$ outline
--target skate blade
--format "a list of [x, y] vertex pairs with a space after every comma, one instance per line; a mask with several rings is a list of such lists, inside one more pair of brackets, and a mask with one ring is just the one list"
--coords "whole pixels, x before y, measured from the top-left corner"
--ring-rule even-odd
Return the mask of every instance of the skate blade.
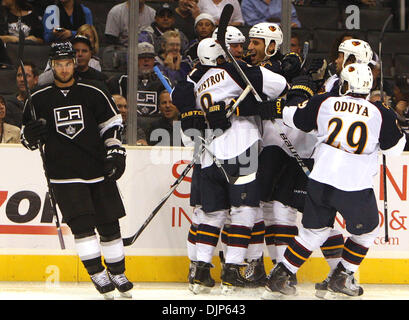
[[270, 289], [266, 287], [261, 297], [261, 299], [266, 300], [275, 300], [282, 299], [284, 295], [279, 292], [274, 292], [270, 290]]
[[234, 286], [228, 285], [222, 283], [220, 286], [222, 296], [223, 295], [227, 295], [225, 296], [231, 295], [235, 293], [240, 290], [238, 288]]
[[328, 290], [329, 294], [326, 295], [326, 300], [362, 300], [362, 295], [351, 296], [345, 293], [332, 291], [333, 290]]
[[132, 293], [129, 291], [131, 290], [124, 292], [120, 292], [120, 296], [124, 298], [131, 299], [132, 297]]
[[114, 300], [114, 294], [111, 290], [111, 292], [104, 293], [102, 294], [105, 300]]
[[325, 299], [328, 292], [328, 290], [316, 290], [315, 295], [316, 297], [321, 299]]
[[206, 294], [210, 293], [211, 289], [210, 287], [207, 287], [200, 284], [193, 284], [192, 290], [191, 291], [195, 294]]

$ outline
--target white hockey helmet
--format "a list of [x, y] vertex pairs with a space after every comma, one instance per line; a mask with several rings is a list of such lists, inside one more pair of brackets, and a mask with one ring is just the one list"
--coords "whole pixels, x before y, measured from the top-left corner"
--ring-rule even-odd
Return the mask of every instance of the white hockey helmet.
[[197, 50], [197, 54], [200, 62], [203, 65], [212, 66], [216, 66], [217, 64], [217, 58], [221, 56], [225, 58], [226, 58], [226, 55], [219, 43], [215, 39], [211, 38], [205, 38], [199, 42]]
[[[283, 34], [279, 24], [263, 22], [255, 25], [249, 30], [249, 38], [260, 38], [264, 39], [265, 45], [265, 54], [270, 57], [275, 55], [279, 49], [283, 41]], [[270, 45], [271, 41], [275, 41], [275, 51], [270, 55], [267, 51], [269, 45]]]
[[[233, 26], [227, 26], [225, 38], [226, 40], [226, 44], [244, 43], [246, 40], [246, 39], [242, 32], [237, 28]], [[218, 28], [216, 28], [213, 33], [212, 36], [212, 38], [217, 39], [217, 36]]]
[[[349, 93], [368, 95], [372, 89], [373, 81], [373, 76], [372, 72], [370, 68], [367, 64], [357, 63], [353, 63], [343, 68], [340, 75], [340, 86], [339, 91], [340, 95], [345, 95]], [[342, 92], [345, 83], [347, 83], [347, 87], [345, 92]]]
[[349, 39], [342, 42], [339, 46], [338, 51], [344, 53], [344, 57], [342, 67], [344, 67], [346, 62], [350, 55], [354, 56], [356, 60], [355, 62], [358, 63], [369, 64], [372, 59], [373, 55], [373, 51], [368, 43], [362, 40], [358, 39]]

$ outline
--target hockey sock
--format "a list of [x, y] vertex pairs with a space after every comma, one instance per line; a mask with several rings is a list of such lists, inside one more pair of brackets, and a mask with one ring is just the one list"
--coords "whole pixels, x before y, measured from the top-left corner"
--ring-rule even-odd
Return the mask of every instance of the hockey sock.
[[109, 271], [113, 274], [121, 274], [125, 272], [125, 256], [122, 238], [120, 232], [110, 236], [100, 236], [100, 242], [105, 263]]
[[221, 247], [225, 258], [227, 252], [228, 240], [229, 233], [230, 227], [230, 225], [224, 225], [224, 226], [221, 233]]
[[74, 235], [75, 247], [80, 259], [82, 262], [88, 273], [88, 274], [92, 275], [100, 272], [104, 270], [104, 266], [102, 265], [100, 244], [95, 233], [87, 233], [89, 234]]
[[213, 226], [205, 224], [199, 224], [197, 232], [197, 239], [196, 243], [197, 251], [197, 261], [202, 261], [207, 263], [211, 263], [212, 258], [214, 250], [217, 245], [219, 237], [220, 232], [220, 228]]
[[187, 240], [187, 248], [188, 256], [191, 261], [196, 261], [197, 259], [196, 245], [197, 231], [197, 225], [192, 224], [189, 230]]
[[365, 257], [369, 249], [368, 247], [365, 247], [355, 242], [349, 238], [348, 238], [345, 243], [344, 248], [342, 252], [342, 259], [341, 261], [344, 267], [348, 270], [354, 272], [359, 268], [359, 266]]
[[250, 239], [246, 256], [247, 261], [257, 260], [261, 257], [263, 253], [265, 228], [264, 221], [260, 221], [254, 225], [251, 231], [251, 237]]
[[344, 244], [344, 240], [342, 235], [340, 232], [333, 230], [330, 236], [323, 244], [320, 248], [322, 253], [330, 267], [329, 276], [333, 272], [341, 259]]

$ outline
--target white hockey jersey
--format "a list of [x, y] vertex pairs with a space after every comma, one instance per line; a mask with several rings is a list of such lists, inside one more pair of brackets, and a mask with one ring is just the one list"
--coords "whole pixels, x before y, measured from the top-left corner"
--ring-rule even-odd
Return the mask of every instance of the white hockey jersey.
[[406, 140], [404, 135], [398, 126], [395, 113], [380, 103], [374, 104], [364, 99], [348, 96], [335, 97], [330, 94], [315, 95], [302, 107], [288, 107], [283, 110], [283, 122], [292, 127], [300, 129], [306, 132], [317, 130], [318, 143], [313, 156], [315, 161], [313, 169], [309, 177], [317, 181], [334, 186], [338, 189], [346, 191], [354, 191], [372, 188], [373, 182], [373, 176], [378, 172], [378, 153], [379, 149], [389, 154], [400, 154], [403, 150]]
[[[223, 100], [228, 105], [232, 99], [238, 97], [243, 91], [246, 86], [231, 63], [226, 63], [222, 65], [213, 67], [203, 66], [192, 71], [187, 80], [194, 83], [194, 89], [196, 97], [196, 104], [204, 111], [211, 106]], [[259, 117], [254, 116], [244, 117], [239, 117], [233, 114], [230, 119], [231, 121], [231, 127], [225, 131], [222, 135], [213, 140], [209, 147], [214, 156], [220, 159], [231, 159], [241, 154], [256, 142], [261, 140], [260, 123]], [[285, 78], [262, 67], [253, 67], [242, 64], [243, 70], [257, 91], [271, 100], [277, 98], [284, 90], [287, 84]], [[212, 165], [213, 159], [211, 155], [206, 152], [201, 160], [202, 168]]]

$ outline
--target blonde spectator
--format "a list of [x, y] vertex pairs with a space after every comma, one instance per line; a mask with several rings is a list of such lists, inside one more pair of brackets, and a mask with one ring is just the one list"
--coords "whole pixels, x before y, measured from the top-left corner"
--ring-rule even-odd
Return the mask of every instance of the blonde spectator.
[[3, 96], [0, 96], [0, 143], [20, 143], [20, 129], [16, 126], [9, 124], [4, 121], [6, 114], [6, 104], [4, 99]]
[[77, 31], [77, 35], [81, 35], [86, 37], [90, 40], [92, 47], [92, 57], [90, 61], [89, 62], [89, 66], [99, 71], [102, 71], [100, 58], [98, 57], [99, 47], [99, 38], [96, 29], [93, 25], [85, 24], [81, 26], [80, 26]]

